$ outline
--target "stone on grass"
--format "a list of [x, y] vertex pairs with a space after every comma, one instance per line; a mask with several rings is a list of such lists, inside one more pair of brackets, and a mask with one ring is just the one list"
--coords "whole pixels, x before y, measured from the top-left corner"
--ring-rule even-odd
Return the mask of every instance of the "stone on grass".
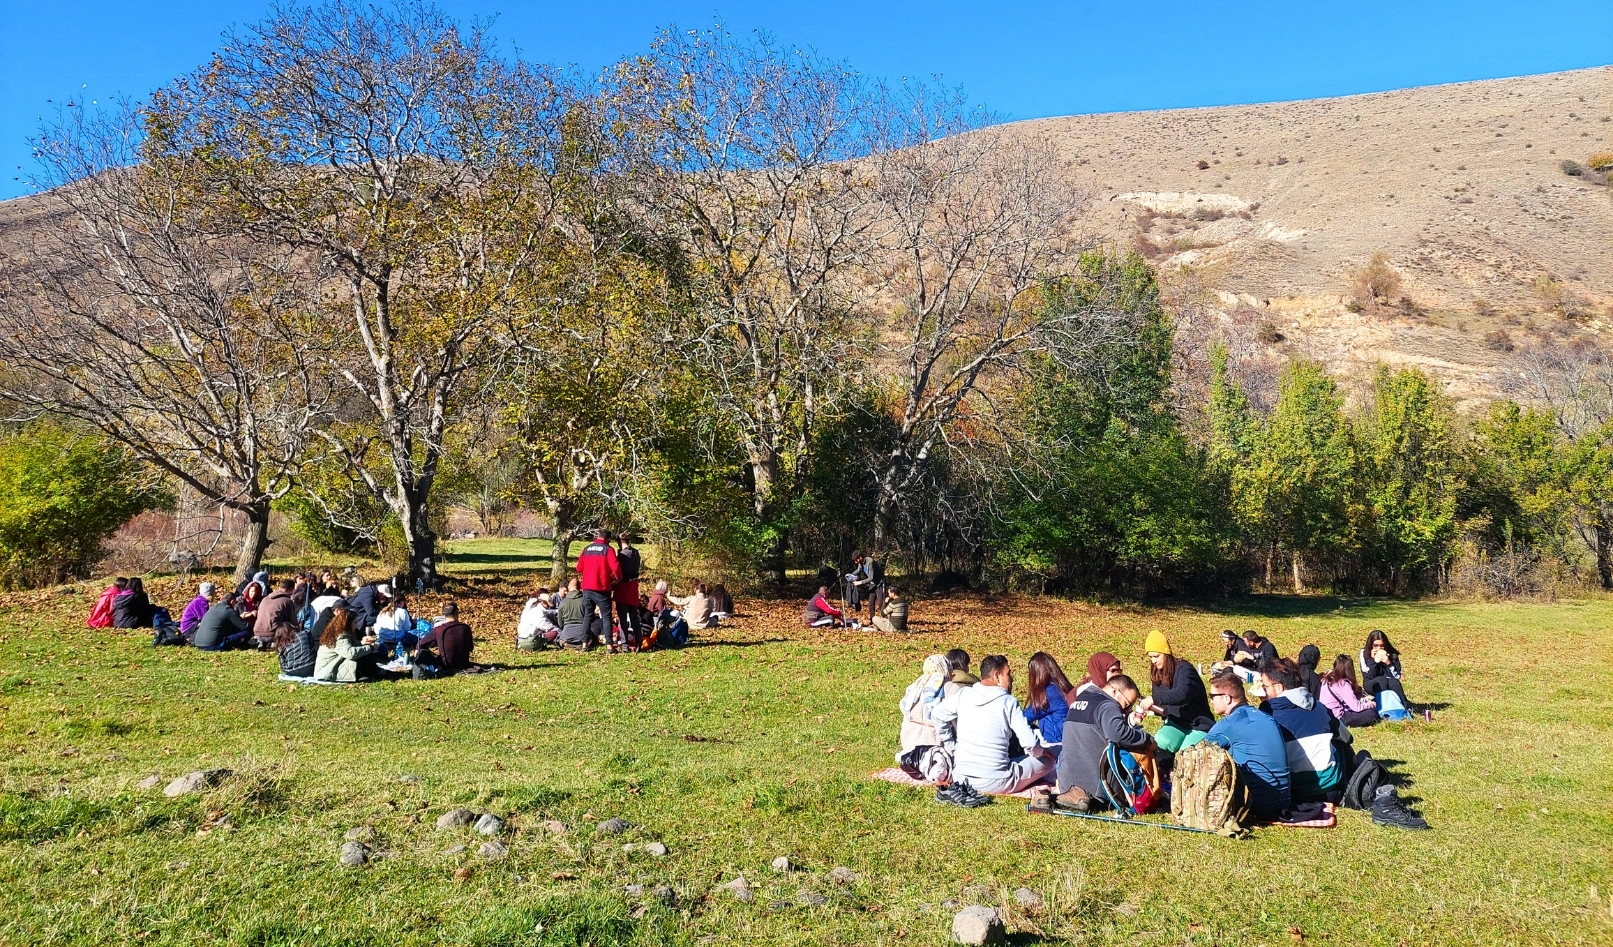
[[814, 907], [822, 906], [828, 903], [828, 898], [822, 894], [806, 889], [801, 889], [797, 895], [797, 902], [805, 906]]
[[1001, 915], [997, 909], [981, 906], [971, 906], [959, 911], [953, 918], [953, 939], [956, 943], [968, 945], [1000, 944], [1005, 938], [1005, 929]]
[[646, 890], [646, 886], [642, 884], [631, 884], [624, 887], [624, 893], [630, 897], [638, 897], [643, 895]]
[[1040, 909], [1044, 904], [1044, 899], [1042, 895], [1035, 891], [1026, 887], [1019, 887], [1012, 892], [1013, 900], [1018, 907], [1027, 910]]
[[399, 777], [399, 781], [405, 783], [418, 783], [421, 781], [419, 776], [412, 774], [405, 774]]
[[438, 830], [450, 830], [464, 827], [474, 822], [478, 816], [472, 810], [465, 808], [457, 808], [444, 813], [438, 817], [435, 824]]
[[651, 842], [641, 845], [640, 850], [653, 857], [664, 857], [668, 855], [668, 850], [666, 845], [660, 842]]
[[599, 834], [622, 834], [633, 828], [633, 824], [617, 816], [599, 823], [595, 831]]
[[675, 892], [670, 886], [664, 885], [657, 885], [651, 892], [652, 897], [659, 901], [666, 903], [672, 902], [675, 898]]
[[163, 781], [160, 774], [151, 774], [137, 783], [136, 788], [143, 791], [154, 789], [161, 785]]
[[505, 824], [502, 819], [490, 813], [485, 813], [475, 822], [475, 831], [479, 834], [485, 836], [493, 836], [499, 834], [504, 828]]
[[489, 860], [500, 860], [506, 857], [509, 851], [506, 845], [499, 841], [493, 840], [482, 844], [478, 851], [480, 856]]
[[188, 794], [201, 792], [214, 786], [230, 775], [230, 771], [225, 769], [214, 769], [192, 772], [179, 777], [168, 784], [163, 791], [166, 797], [173, 798]]
[[796, 870], [797, 866], [787, 855], [781, 855], [772, 861], [771, 866], [774, 870], [787, 873]]
[[833, 882], [839, 884], [853, 884], [860, 880], [858, 874], [848, 867], [844, 866], [837, 866], [829, 872], [828, 879]]
[[551, 834], [558, 835], [567, 835], [570, 831], [569, 827], [563, 822], [558, 820], [547, 820], [543, 824], [545, 830]]
[[377, 834], [376, 830], [372, 826], [364, 825], [360, 825], [349, 830], [344, 834], [344, 839], [348, 841], [367, 842], [374, 840]]
[[754, 892], [749, 882], [742, 874], [720, 887], [730, 892], [735, 899], [745, 903], [754, 900]]
[[341, 847], [339, 856], [340, 864], [345, 867], [360, 867], [368, 863], [370, 852], [368, 846], [358, 841], [347, 841]]
[[444, 850], [444, 855], [457, 855], [463, 853], [467, 847], [463, 844], [456, 844]]

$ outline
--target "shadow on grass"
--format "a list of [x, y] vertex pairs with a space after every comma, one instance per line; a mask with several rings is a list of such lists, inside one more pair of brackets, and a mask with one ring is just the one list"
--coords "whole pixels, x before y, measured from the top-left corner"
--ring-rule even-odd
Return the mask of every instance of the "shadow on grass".
[[769, 638], [760, 640], [737, 641], [714, 639], [693, 639], [677, 650], [708, 647], [734, 647], [739, 648], [759, 646], [767, 644], [784, 643], [788, 639], [780, 638]]
[[1387, 605], [1407, 606], [1415, 603], [1385, 598], [1363, 597], [1277, 595], [1254, 595], [1231, 599], [1182, 600], [1179, 604], [1214, 614], [1268, 618], [1293, 618], [1323, 615]]

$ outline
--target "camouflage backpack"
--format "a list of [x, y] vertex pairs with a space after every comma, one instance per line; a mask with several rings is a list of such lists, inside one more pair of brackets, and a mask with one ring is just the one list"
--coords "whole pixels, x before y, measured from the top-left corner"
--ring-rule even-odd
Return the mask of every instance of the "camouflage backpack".
[[1172, 777], [1171, 812], [1173, 822], [1192, 828], [1229, 835], [1240, 834], [1249, 820], [1245, 787], [1240, 782], [1235, 762], [1224, 748], [1207, 742], [1200, 742], [1176, 753]]

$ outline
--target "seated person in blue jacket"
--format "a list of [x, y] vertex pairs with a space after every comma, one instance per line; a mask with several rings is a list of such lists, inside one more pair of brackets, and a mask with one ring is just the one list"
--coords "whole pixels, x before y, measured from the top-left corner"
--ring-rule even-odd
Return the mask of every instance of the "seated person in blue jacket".
[[1054, 750], [1062, 744], [1064, 725], [1068, 709], [1067, 695], [1073, 688], [1056, 660], [1046, 652], [1037, 652], [1030, 659], [1028, 665], [1028, 688], [1027, 705], [1024, 711], [1026, 721], [1037, 728], [1043, 745]]
[[1258, 819], [1270, 821], [1281, 818], [1290, 807], [1290, 772], [1283, 734], [1272, 716], [1261, 712], [1247, 703], [1244, 684], [1235, 671], [1226, 668], [1211, 677], [1209, 696], [1212, 708], [1220, 717], [1203, 740], [1227, 749], [1238, 769], [1239, 778], [1247, 788], [1251, 813]]
[[1334, 738], [1338, 731], [1337, 719], [1312, 697], [1295, 662], [1289, 658], [1263, 662], [1261, 671], [1266, 698], [1259, 709], [1271, 715], [1281, 733], [1289, 766], [1291, 796], [1294, 803], [1318, 801], [1338, 801], [1343, 789], [1343, 768], [1334, 747]]

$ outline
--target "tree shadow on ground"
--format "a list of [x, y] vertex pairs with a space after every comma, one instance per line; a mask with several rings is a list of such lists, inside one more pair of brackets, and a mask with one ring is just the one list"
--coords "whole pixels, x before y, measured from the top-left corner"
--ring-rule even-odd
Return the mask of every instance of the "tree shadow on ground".
[[788, 639], [780, 638], [768, 638], [760, 640], [739, 641], [715, 639], [693, 639], [676, 650], [684, 650], [692, 648], [713, 647], [751, 647], [769, 644], [785, 643]]
[[1255, 595], [1231, 599], [1184, 600], [1172, 604], [1188, 607], [1214, 614], [1277, 619], [1307, 617], [1384, 606], [1416, 606], [1417, 603], [1385, 598], [1367, 597], [1277, 595]]

